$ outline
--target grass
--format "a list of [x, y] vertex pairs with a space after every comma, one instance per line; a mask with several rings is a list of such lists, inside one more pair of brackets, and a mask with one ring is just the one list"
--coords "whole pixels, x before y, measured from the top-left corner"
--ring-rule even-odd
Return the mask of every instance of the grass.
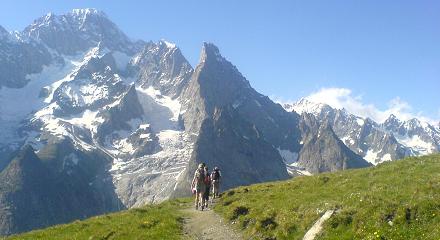
[[190, 199], [176, 199], [157, 205], [151, 205], [141, 208], [124, 211], [95, 217], [82, 221], [76, 221], [69, 224], [59, 225], [45, 229], [33, 231], [24, 234], [11, 236], [5, 239], [12, 240], [17, 239], [24, 240], [53, 239], [86, 240], [125, 239], [168, 239], [173, 240], [186, 239], [182, 232], [182, 220], [183, 214], [179, 209], [184, 208], [189, 205]]
[[246, 239], [302, 239], [305, 233], [326, 210], [337, 209], [337, 213], [325, 223], [320, 239], [440, 239], [440, 154], [415, 158], [409, 158], [399, 161], [383, 163], [376, 167], [322, 174], [308, 177], [298, 177], [287, 181], [261, 184], [237, 188], [224, 193], [215, 210], [231, 222], [244, 233]]
[[[326, 210], [337, 209], [336, 213], [324, 224], [322, 234], [317, 238], [322, 239], [379, 239], [383, 240], [410, 239], [440, 239], [440, 154], [408, 159], [384, 163], [376, 167], [300, 177], [288, 181], [267, 183], [236, 188], [225, 192], [215, 207], [215, 211], [228, 220], [243, 233], [246, 239], [278, 239], [302, 239], [305, 233]], [[182, 230], [184, 213], [178, 210], [192, 206], [190, 198], [167, 201], [161, 204], [96, 217], [85, 220], [52, 227], [6, 238], [10, 240], [15, 239], [89, 239], [187, 239]]]

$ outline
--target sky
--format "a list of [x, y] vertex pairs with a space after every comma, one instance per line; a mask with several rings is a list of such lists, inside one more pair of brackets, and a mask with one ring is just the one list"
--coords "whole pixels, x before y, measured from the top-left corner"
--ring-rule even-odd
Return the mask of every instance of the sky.
[[0, 11], [0, 25], [9, 30], [21, 30], [35, 19], [49, 12], [62, 15], [74, 8], [94, 8], [104, 11], [130, 38], [156, 41], [163, 39], [176, 43], [193, 67], [197, 64], [202, 43], [206, 41], [216, 44], [224, 56], [236, 66], [256, 90], [278, 101], [290, 102], [306, 96], [336, 106], [348, 107], [358, 115], [368, 115], [372, 110], [382, 113], [394, 113], [403, 118], [418, 116], [437, 123], [440, 118], [440, 1], [420, 0], [416, 1], [346, 0], [323, 1], [308, 0], [300, 1], [290, 0], [282, 1], [220, 0], [204, 1], [200, 0], [148, 1], [77, 0], [73, 1], [48, 0], [44, 1], [2, 0]]

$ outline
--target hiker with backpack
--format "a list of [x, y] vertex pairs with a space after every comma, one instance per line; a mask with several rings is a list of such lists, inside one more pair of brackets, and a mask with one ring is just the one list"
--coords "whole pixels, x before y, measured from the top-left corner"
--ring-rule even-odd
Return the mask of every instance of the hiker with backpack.
[[204, 180], [205, 186], [205, 190], [203, 198], [204, 198], [205, 208], [208, 208], [208, 204], [210, 192], [211, 184], [211, 177], [207, 166], [206, 165], [204, 169], [205, 171], [205, 182]]
[[196, 195], [195, 198], [195, 207], [197, 211], [199, 207], [200, 205], [202, 212], [203, 210], [205, 205], [204, 200], [204, 194], [206, 189], [205, 182], [205, 175], [206, 177], [204, 166], [206, 165], [202, 163], [200, 163], [194, 174], [194, 177], [192, 181], [191, 188], [192, 192]]
[[213, 199], [218, 198], [219, 196], [219, 190], [221, 178], [221, 174], [219, 168], [217, 167], [215, 167], [213, 172], [211, 174], [211, 178], [213, 193]]

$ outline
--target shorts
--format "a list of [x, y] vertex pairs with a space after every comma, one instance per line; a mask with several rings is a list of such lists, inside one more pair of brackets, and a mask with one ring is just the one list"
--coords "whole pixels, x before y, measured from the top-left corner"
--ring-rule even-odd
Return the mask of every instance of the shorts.
[[205, 192], [205, 188], [206, 188], [204, 184], [197, 184], [195, 187], [196, 193], [203, 193]]
[[203, 197], [205, 200], [209, 200], [210, 186], [206, 186], [206, 187]]

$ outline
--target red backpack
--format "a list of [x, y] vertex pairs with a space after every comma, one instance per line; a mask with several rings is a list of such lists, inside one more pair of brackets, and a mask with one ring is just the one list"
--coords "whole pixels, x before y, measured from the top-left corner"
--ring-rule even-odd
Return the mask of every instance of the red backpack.
[[211, 180], [210, 175], [211, 174], [207, 173], [205, 175], [204, 183], [209, 186], [211, 184]]

